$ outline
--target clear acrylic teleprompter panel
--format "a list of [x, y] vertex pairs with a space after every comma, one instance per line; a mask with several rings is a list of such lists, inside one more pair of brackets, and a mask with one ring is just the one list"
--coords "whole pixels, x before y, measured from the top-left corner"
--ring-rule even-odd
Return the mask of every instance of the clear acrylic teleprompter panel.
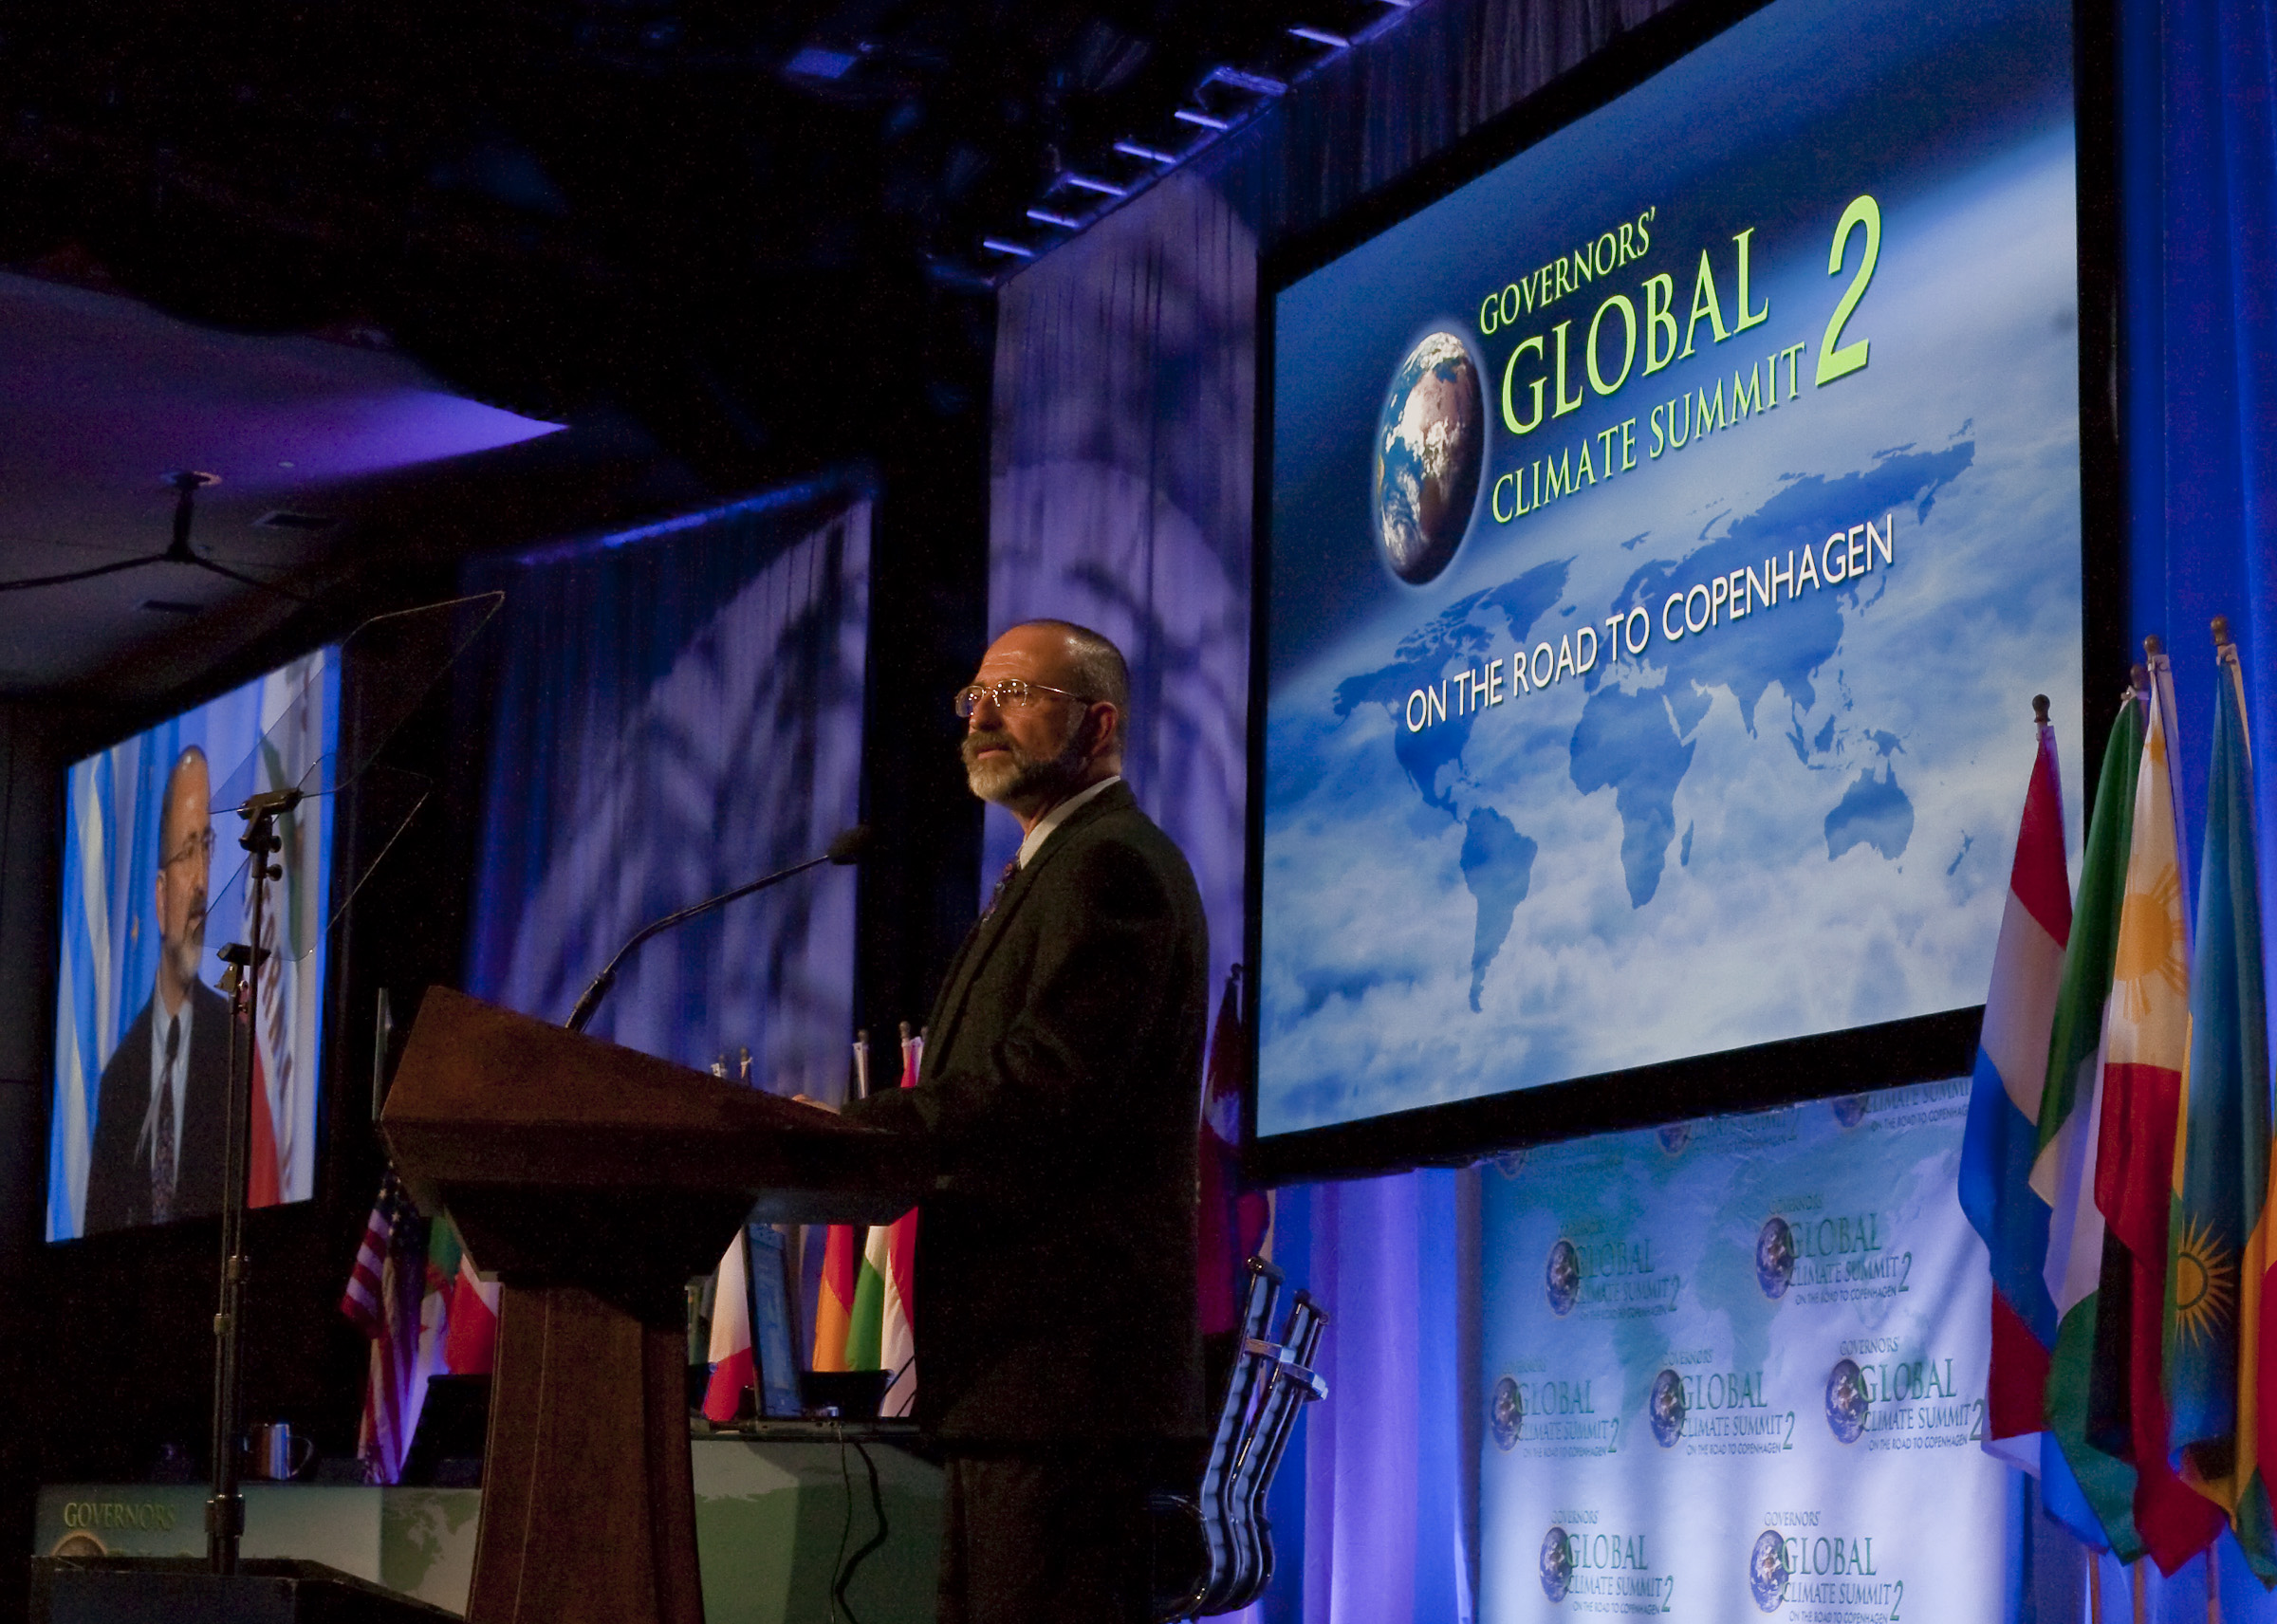
[[327, 829], [353, 818], [362, 862], [335, 885], [328, 874], [301, 884], [273, 887], [262, 945], [289, 963], [313, 953], [433, 787], [429, 778], [377, 759], [406, 719], [494, 617], [504, 595], [493, 592], [376, 617], [361, 624], [339, 646], [296, 666], [298, 686], [278, 694], [273, 720], [266, 716], [261, 741], [213, 790], [215, 858], [228, 863], [228, 877], [213, 887], [207, 905], [212, 947], [247, 939], [251, 930], [249, 857], [237, 842], [249, 821], [242, 813], [254, 799], [297, 789], [299, 800], [276, 812], [274, 826], [283, 845], [271, 861], [292, 875], [303, 851], [328, 851]]

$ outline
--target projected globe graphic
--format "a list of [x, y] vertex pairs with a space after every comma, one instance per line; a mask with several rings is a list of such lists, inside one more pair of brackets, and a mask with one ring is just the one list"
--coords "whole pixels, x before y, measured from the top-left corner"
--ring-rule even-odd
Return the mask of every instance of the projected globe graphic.
[[1539, 1555], [1539, 1577], [1546, 1599], [1554, 1603], [1562, 1600], [1570, 1589], [1574, 1565], [1569, 1538], [1563, 1528], [1553, 1525], [1546, 1531]]
[[1545, 1274], [1546, 1298], [1553, 1313], [1561, 1318], [1569, 1314], [1579, 1300], [1582, 1275], [1578, 1252], [1569, 1241], [1562, 1238], [1554, 1244], [1546, 1264]]
[[1427, 335], [1401, 363], [1387, 396], [1378, 428], [1374, 495], [1379, 543], [1393, 572], [1411, 584], [1426, 583], [1446, 569], [1469, 526], [1479, 491], [1485, 447], [1484, 399], [1478, 368], [1460, 336], [1440, 330]]
[[1750, 1553], [1749, 1570], [1750, 1591], [1759, 1609], [1767, 1613], [1775, 1612], [1784, 1598], [1785, 1588], [1790, 1576], [1784, 1541], [1776, 1531], [1767, 1530], [1757, 1538]]
[[1490, 1419], [1490, 1430], [1498, 1449], [1507, 1451], [1513, 1448], [1522, 1434], [1525, 1419], [1523, 1395], [1514, 1378], [1506, 1375], [1498, 1379], [1492, 1393]]
[[1825, 1410], [1829, 1428], [1836, 1439], [1844, 1444], [1854, 1443], [1864, 1431], [1870, 1407], [1866, 1384], [1860, 1368], [1851, 1359], [1843, 1358], [1835, 1365], [1830, 1374], [1825, 1394]]
[[1784, 1295], [1792, 1279], [1795, 1258], [1792, 1231], [1782, 1216], [1774, 1214], [1761, 1227], [1755, 1247], [1755, 1271], [1760, 1288], [1768, 1299], [1776, 1300]]
[[1687, 1412], [1687, 1408], [1681, 1377], [1674, 1370], [1663, 1369], [1657, 1375], [1649, 1394], [1648, 1416], [1655, 1440], [1663, 1449], [1672, 1448], [1681, 1438]]

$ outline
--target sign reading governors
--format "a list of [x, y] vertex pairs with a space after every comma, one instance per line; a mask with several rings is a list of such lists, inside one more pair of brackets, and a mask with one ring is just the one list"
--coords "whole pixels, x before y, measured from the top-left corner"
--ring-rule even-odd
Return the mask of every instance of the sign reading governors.
[[[2082, 643], [2075, 177], [2069, 7], [2046, 0], [1948, 8], [1891, 0], [1776, 0], [1640, 85], [1285, 287], [1274, 297], [1262, 821], [1258, 1132], [1268, 1136], [1736, 1048], [1963, 1008], [1981, 1002], [2002, 902], [2023, 695], [2079, 691]], [[1798, 1290], [1821, 1263], [1800, 1250]]]

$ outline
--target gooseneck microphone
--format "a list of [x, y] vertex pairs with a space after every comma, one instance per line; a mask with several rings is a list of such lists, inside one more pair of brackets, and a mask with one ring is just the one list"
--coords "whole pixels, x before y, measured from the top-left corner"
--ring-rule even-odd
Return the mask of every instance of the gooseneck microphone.
[[565, 1024], [568, 1030], [581, 1032], [613, 986], [620, 964], [634, 950], [652, 937], [741, 897], [768, 888], [824, 863], [842, 866], [857, 863], [871, 840], [870, 829], [859, 823], [842, 832], [831, 841], [825, 853], [682, 909], [652, 922], [630, 937], [583, 992]]

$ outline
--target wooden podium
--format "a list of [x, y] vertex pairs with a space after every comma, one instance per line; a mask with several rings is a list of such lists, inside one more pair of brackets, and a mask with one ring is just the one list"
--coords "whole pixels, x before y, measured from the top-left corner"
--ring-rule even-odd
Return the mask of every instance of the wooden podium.
[[448, 1211], [475, 1260], [503, 1283], [477, 1547], [466, 1616], [474, 1624], [701, 1624], [686, 1384], [685, 1283], [712, 1270], [748, 1211], [778, 1222], [886, 1223], [913, 1205], [926, 1183], [918, 1149], [902, 1138], [434, 987], [427, 992], [381, 1116], [382, 1132], [396, 1167], [426, 1211]]

